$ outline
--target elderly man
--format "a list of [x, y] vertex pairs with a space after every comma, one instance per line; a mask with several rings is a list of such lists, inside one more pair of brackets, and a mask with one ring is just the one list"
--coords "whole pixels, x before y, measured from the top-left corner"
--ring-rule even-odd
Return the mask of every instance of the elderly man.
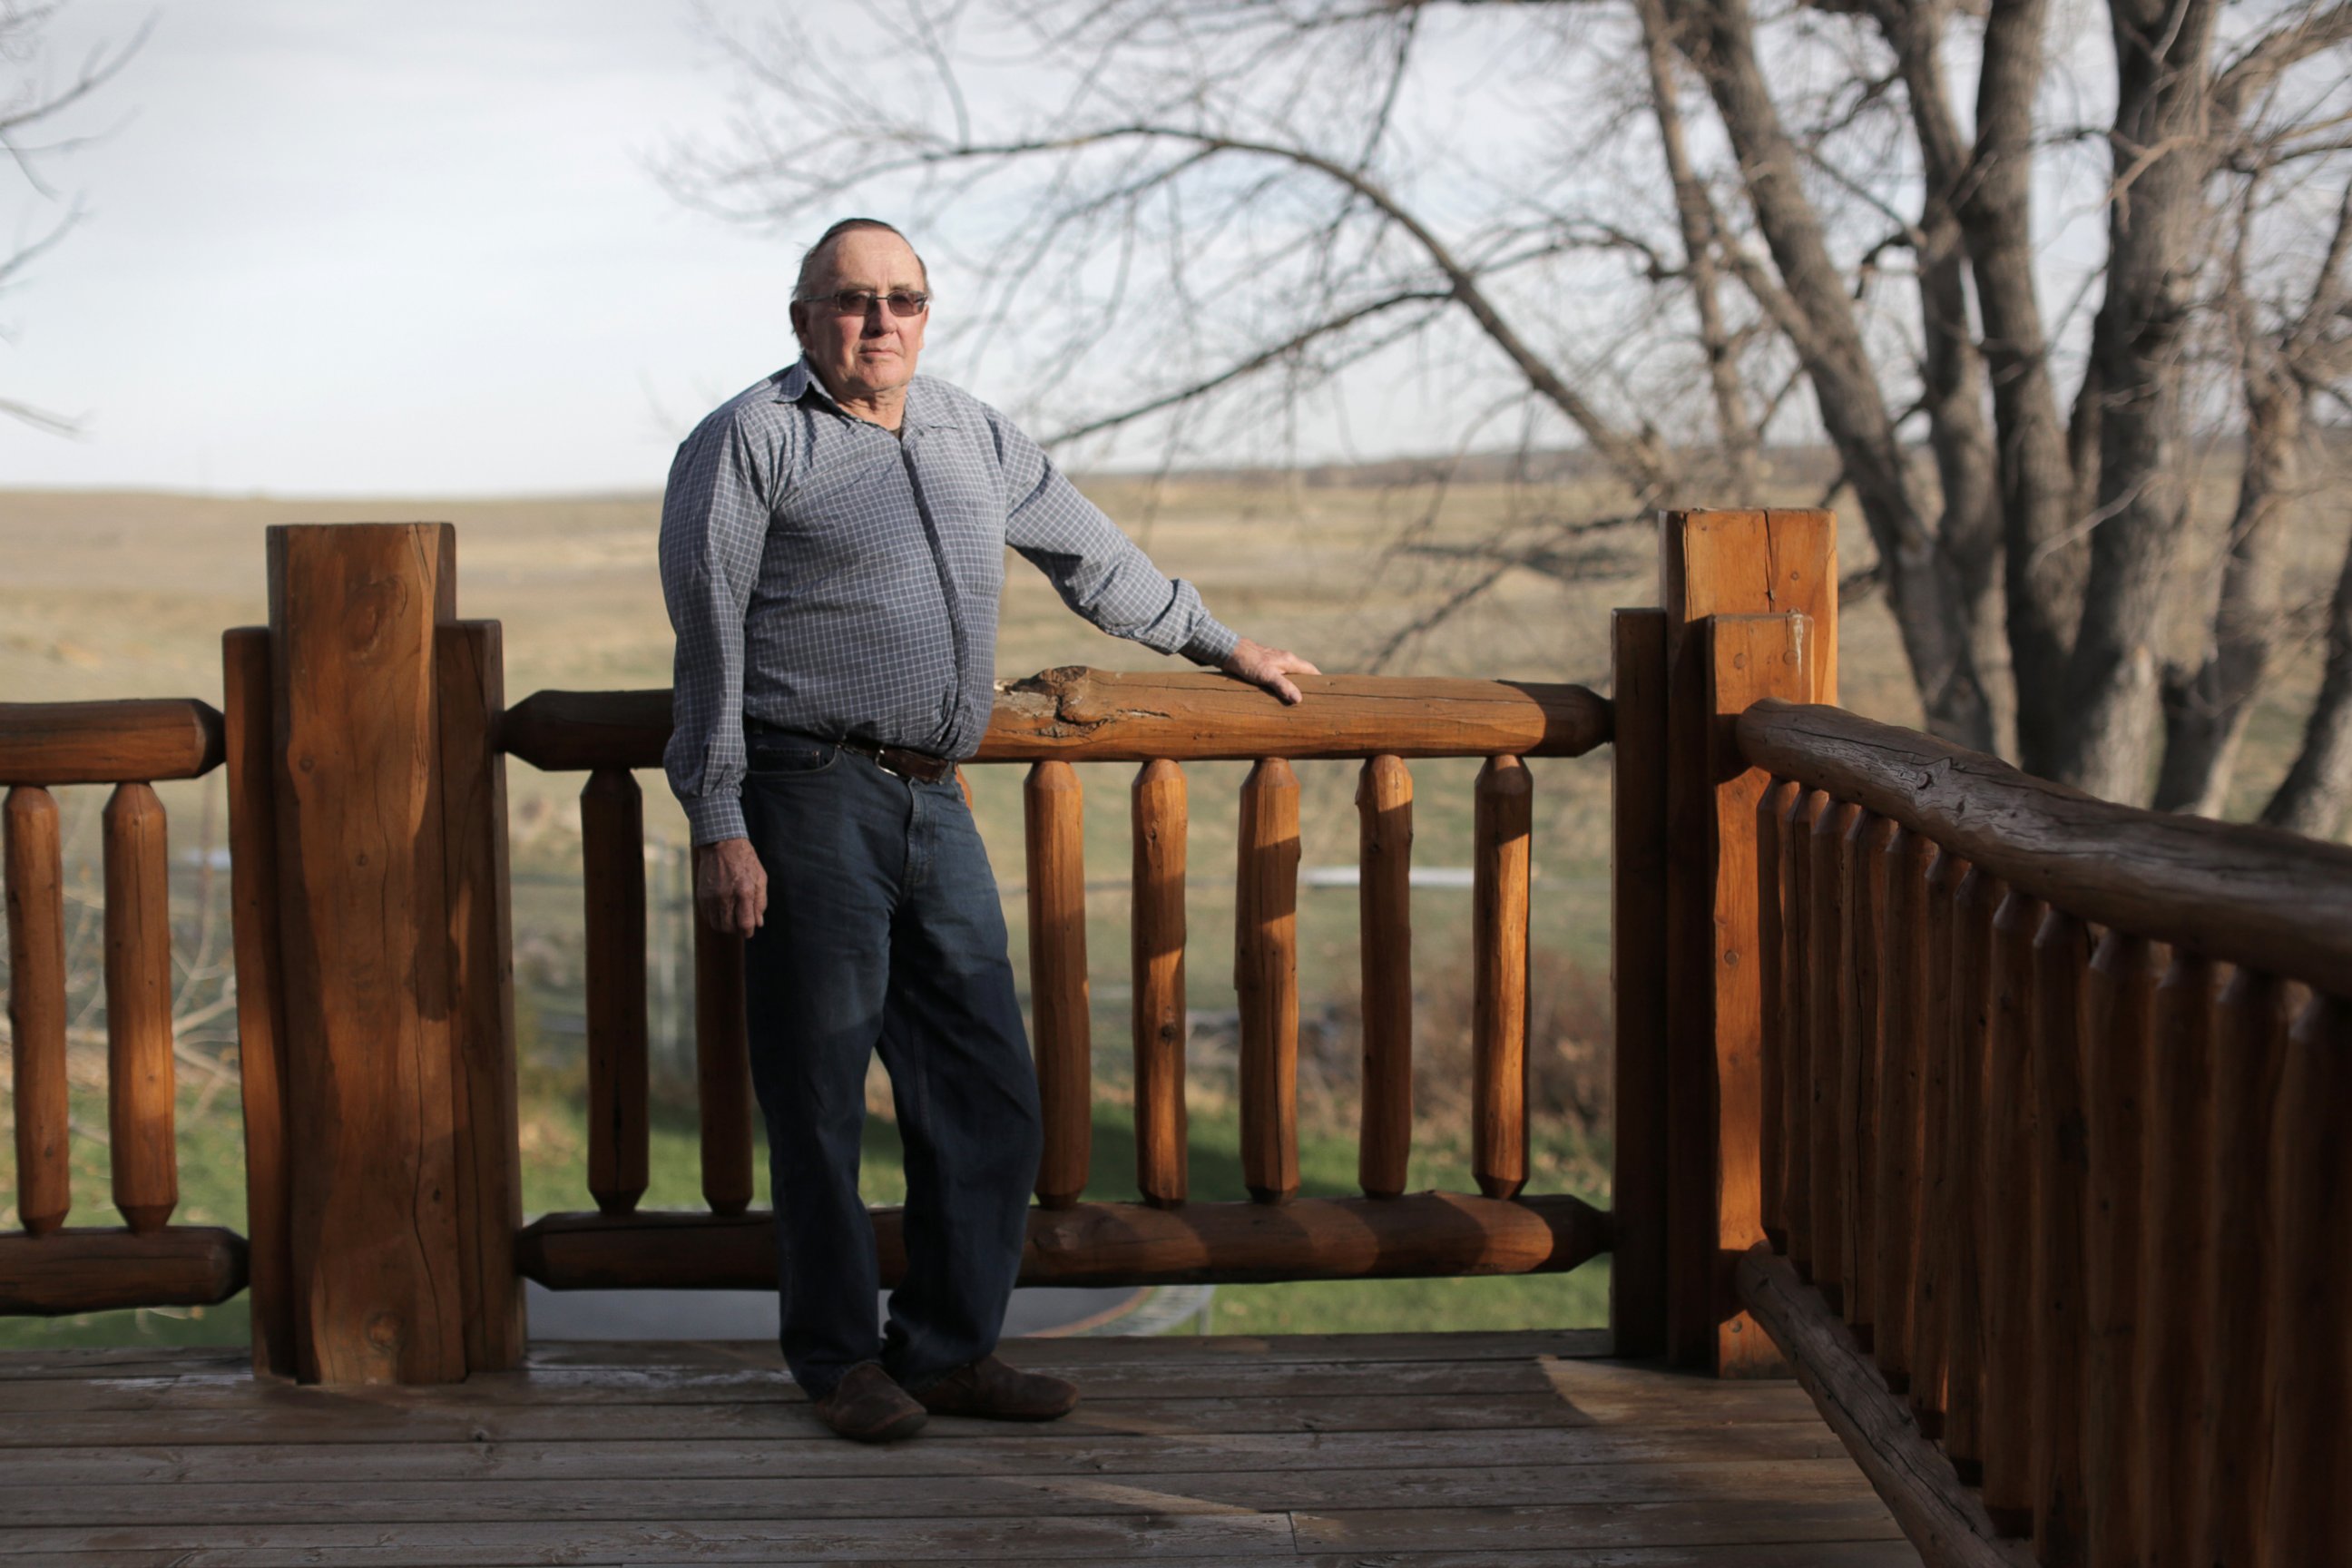
[[[698, 906], [712, 926], [747, 936], [747, 998], [754, 1082], [768, 1130], [779, 1243], [782, 1353], [823, 1420], [847, 1437], [882, 1442], [911, 1434], [930, 1413], [1050, 1420], [1077, 1401], [1066, 1381], [1013, 1371], [992, 1354], [1017, 1269], [1041, 1144], [1036, 1088], [1010, 969], [998, 892], [952, 765], [976, 751], [990, 717], [997, 610], [1007, 544], [1045, 572], [1072, 608], [1105, 631], [1233, 673], [1295, 703], [1307, 661], [1240, 637], [1210, 616], [1191, 584], [1168, 580], [1005, 416], [951, 385], [916, 374], [930, 303], [926, 268], [904, 237], [879, 221], [853, 218], [832, 226], [804, 257], [790, 315], [803, 357], [716, 409], [679, 448], [665, 495], [659, 563], [677, 643], [673, 733], [665, 767], [693, 827]], [[877, 1047], [888, 1071], [906, 1155], [905, 1274], [877, 1331], [875, 1236], [857, 1187], [866, 1063]]]

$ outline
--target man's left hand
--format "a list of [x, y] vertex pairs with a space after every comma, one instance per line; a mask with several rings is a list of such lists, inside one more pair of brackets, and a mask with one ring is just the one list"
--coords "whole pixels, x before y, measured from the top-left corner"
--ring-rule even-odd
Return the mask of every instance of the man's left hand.
[[1243, 637], [1221, 666], [1225, 672], [1256, 685], [1278, 697], [1286, 704], [1298, 704], [1303, 699], [1298, 687], [1286, 677], [1292, 674], [1321, 674], [1315, 665], [1287, 650], [1267, 647]]

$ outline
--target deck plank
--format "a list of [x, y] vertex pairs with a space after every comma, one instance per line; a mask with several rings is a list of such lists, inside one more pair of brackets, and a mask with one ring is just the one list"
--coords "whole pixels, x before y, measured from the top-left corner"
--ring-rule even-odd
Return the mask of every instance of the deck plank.
[[842, 1443], [821, 1428], [766, 1344], [541, 1346], [523, 1370], [437, 1388], [304, 1388], [246, 1374], [240, 1352], [45, 1352], [0, 1362], [0, 1559], [79, 1564], [605, 1563], [1236, 1563], [1259, 1560], [1406, 1568], [1911, 1568], [1918, 1560], [1801, 1391], [1785, 1383], [1726, 1383], [1594, 1357], [1594, 1336], [1555, 1333], [1042, 1342], [1009, 1344], [1008, 1359], [1078, 1377], [1087, 1401], [1067, 1420], [1035, 1428], [937, 1418], [919, 1439], [880, 1450]]

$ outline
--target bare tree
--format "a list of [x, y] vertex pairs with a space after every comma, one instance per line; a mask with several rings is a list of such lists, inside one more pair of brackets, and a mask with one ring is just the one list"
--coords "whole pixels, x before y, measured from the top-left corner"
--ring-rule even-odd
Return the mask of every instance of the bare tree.
[[[31, 234], [19, 237], [0, 260], [0, 295], [18, 285], [30, 264], [56, 246], [82, 219], [85, 208], [51, 181], [49, 165], [88, 140], [52, 132], [61, 118], [117, 75], [142, 44], [152, 21], [123, 47], [94, 50], [60, 81], [47, 71], [47, 27], [64, 7], [64, 0], [0, 0], [0, 151], [36, 207], [55, 212]], [[0, 413], [40, 428], [65, 434], [72, 428], [72, 421], [28, 403], [0, 395]]]
[[[2239, 376], [2228, 408], [2191, 405], [2190, 353], [2217, 310], [2217, 214], [2238, 214], [2244, 257], [2267, 256], [2284, 225], [2244, 192], [2252, 146], [2341, 184], [2352, 7], [2309, 0], [2110, 0], [2111, 100], [2079, 129], [2052, 122], [2050, 0], [1821, 0], [1759, 16], [1747, 0], [1560, 0], [1507, 6], [1468, 0], [1062, 0], [981, 25], [973, 5], [902, 0], [890, 23], [929, 79], [866, 94], [823, 68], [832, 52], [789, 23], [730, 43], [761, 98], [730, 141], [687, 153], [672, 171], [683, 195], [740, 217], [788, 225], [852, 196], [903, 200], [972, 249], [992, 321], [1051, 320], [1068, 330], [1038, 356], [1040, 389], [1103, 399], [1066, 430], [1080, 437], [1181, 415], [1196, 442], [1218, 419], [1287, 421], [1342, 377], [1416, 343], [1457, 390], [1459, 440], [1513, 418], [1580, 446], [1616, 489], [1568, 531], [1661, 502], [1751, 501], [1766, 442], [1819, 433], [1869, 533], [1930, 728], [2119, 799], [2144, 793], [2158, 726], [2157, 658], [2178, 593], [2190, 436], [2198, 422], [2304, 418], [2253, 400], [2272, 381]], [[2052, 159], [2099, 178], [2106, 230], [2088, 342], [2044, 302], [2050, 218], [2033, 207]], [[2252, 529], [2248, 569], [2204, 613], [2234, 617], [2261, 588], [2262, 528]], [[2225, 778], [2233, 738], [2194, 759], [2188, 728], [2173, 727], [2181, 777]], [[2249, 690], [2236, 639], [2216, 634], [2217, 669], [2174, 684]], [[1441, 116], [1424, 93], [1450, 77], [1481, 83]], [[2312, 295], [2307, 341], [2332, 341], [2335, 307]], [[1972, 125], [1951, 88], [1968, 57], [1977, 59]], [[2256, 313], [2273, 358], [2292, 348], [2286, 318]], [[1492, 552], [1496, 572], [1538, 555], [1523, 539]], [[1790, 375], [1811, 395], [1810, 410], [1785, 400]]]

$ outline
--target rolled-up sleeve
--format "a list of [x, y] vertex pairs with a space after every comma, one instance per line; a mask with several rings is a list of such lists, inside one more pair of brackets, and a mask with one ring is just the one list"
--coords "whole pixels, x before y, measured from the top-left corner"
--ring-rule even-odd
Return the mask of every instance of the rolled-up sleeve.
[[1006, 542], [1047, 577], [1071, 609], [1108, 634], [1208, 666], [1220, 666], [1239, 640], [1237, 635], [1209, 613], [1192, 584], [1165, 576], [1107, 515], [1077, 491], [1032, 438], [991, 409], [991, 424], [1009, 498]]
[[665, 491], [658, 553], [665, 600], [676, 637], [673, 692], [673, 731], [664, 755], [666, 774], [689, 821], [695, 845], [747, 836], [740, 799], [746, 760], [742, 724], [745, 616], [764, 550], [776, 454], [761, 449], [763, 439], [745, 430], [731, 406], [706, 420], [678, 449]]

